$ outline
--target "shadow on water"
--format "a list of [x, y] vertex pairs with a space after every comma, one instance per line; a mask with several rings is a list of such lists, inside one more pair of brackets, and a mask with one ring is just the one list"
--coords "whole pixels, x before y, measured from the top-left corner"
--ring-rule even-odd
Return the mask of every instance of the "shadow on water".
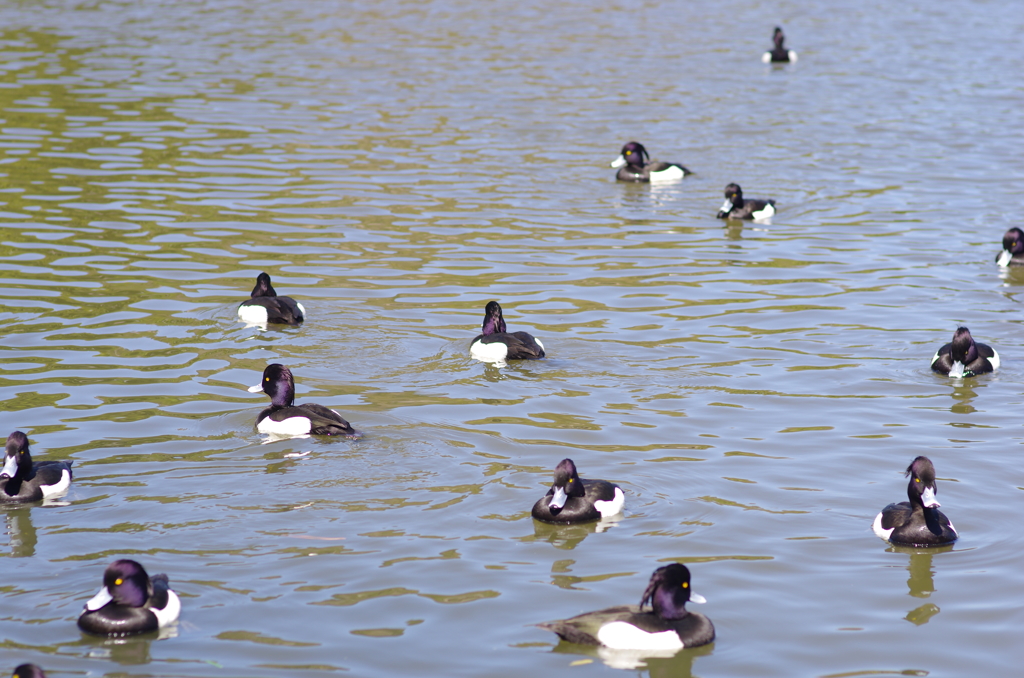
[[[612, 668], [631, 670], [646, 669], [651, 678], [689, 678], [693, 676], [693, 663], [696, 658], [713, 654], [714, 643], [693, 649], [681, 649], [665, 657], [650, 653], [657, 651], [632, 651], [614, 650], [601, 646], [581, 645], [560, 640], [558, 644], [552, 649], [552, 653], [561, 654], [573, 654], [600, 659], [603, 663]], [[573, 662], [573, 666], [583, 662]]]
[[5, 513], [5, 533], [8, 538], [8, 543], [11, 557], [18, 558], [34, 556], [37, 542], [37, 536], [35, 528], [31, 520], [31, 509], [25, 505], [17, 508], [8, 509]]
[[602, 520], [587, 523], [567, 525], [545, 523], [534, 519], [534, 535], [532, 540], [528, 537], [524, 537], [523, 541], [547, 541], [557, 549], [571, 550], [575, 548], [590, 534], [604, 532], [617, 524], [622, 516], [613, 516]]
[[953, 391], [951, 395], [954, 402], [950, 408], [950, 413], [965, 415], [975, 413], [976, 410], [972, 403], [977, 396], [972, 379], [962, 379], [952, 380]]

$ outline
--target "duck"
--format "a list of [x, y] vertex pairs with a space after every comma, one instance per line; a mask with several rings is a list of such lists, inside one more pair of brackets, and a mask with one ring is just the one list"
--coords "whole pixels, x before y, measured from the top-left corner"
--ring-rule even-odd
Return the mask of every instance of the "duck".
[[362, 437], [337, 411], [318, 404], [310, 404], [294, 405], [295, 389], [293, 376], [290, 369], [277, 363], [266, 366], [261, 383], [248, 388], [249, 392], [256, 393], [263, 392], [271, 397], [271, 406], [261, 411], [256, 422], [256, 429], [262, 433], [269, 433], [283, 436], [322, 435], [340, 435], [352, 438]]
[[1015, 227], [1010, 229], [1004, 234], [1002, 242], [1003, 246], [1003, 250], [997, 255], [996, 262], [1000, 267], [1015, 266], [1024, 266], [1024, 232], [1019, 228]]
[[[690, 586], [691, 577], [689, 569], [685, 565], [673, 563], [654, 570], [639, 606], [619, 606], [582, 614], [568, 619], [538, 624], [541, 628], [552, 631], [568, 642], [589, 645], [598, 645], [617, 650], [676, 650], [706, 645], [716, 639], [713, 623], [702, 614], [686, 610], [686, 602], [705, 603], [706, 598], [692, 592]], [[642, 607], [650, 601], [651, 611], [644, 611]]]
[[943, 546], [957, 541], [958, 533], [946, 516], [939, 510], [940, 504], [936, 499], [937, 489], [935, 470], [932, 461], [924, 456], [917, 456], [904, 473], [911, 478], [907, 490], [908, 502], [890, 503], [875, 517], [872, 528], [879, 537], [896, 545], [918, 547]]
[[536, 502], [532, 510], [532, 517], [543, 522], [566, 524], [589, 522], [617, 514], [622, 511], [624, 503], [624, 494], [620, 487], [604, 480], [584, 480], [579, 477], [576, 466], [571, 459], [567, 458], [558, 463], [554, 471], [554, 483], [545, 495]]
[[770, 217], [776, 213], [774, 200], [744, 199], [741, 187], [735, 183], [731, 183], [726, 186], [724, 191], [725, 201], [716, 217], [722, 219], [761, 219]]
[[764, 53], [761, 60], [765, 63], [776, 63], [797, 62], [797, 53], [791, 50], [787, 50], [784, 46], [785, 35], [780, 27], [775, 27], [773, 34], [773, 38], [774, 48]]
[[534, 360], [544, 358], [546, 354], [542, 343], [527, 332], [521, 331], [510, 333], [506, 332], [506, 326], [500, 304], [496, 301], [489, 301], [485, 307], [485, 315], [482, 325], [482, 332], [472, 341], [470, 349], [471, 357], [484, 362], [502, 363], [506, 360]]
[[655, 160], [649, 162], [649, 154], [643, 145], [635, 141], [630, 141], [623, 146], [620, 155], [611, 162], [611, 167], [619, 169], [616, 175], [617, 181], [635, 182], [672, 181], [681, 179], [692, 172], [680, 164], [663, 162]]
[[32, 462], [27, 435], [19, 430], [8, 435], [3, 465], [0, 471], [0, 503], [25, 503], [39, 501], [64, 494], [68, 489], [72, 480], [72, 461], [48, 461]]
[[161, 574], [150, 577], [141, 564], [133, 560], [121, 559], [112, 563], [106, 568], [103, 579], [103, 585], [94, 597], [87, 602], [77, 622], [80, 629], [86, 633], [111, 637], [121, 637], [153, 631], [166, 627], [177, 620], [180, 613], [180, 601], [176, 593], [170, 589], [167, 574]]
[[34, 664], [26, 663], [15, 668], [11, 678], [46, 678], [46, 674], [42, 668]]
[[265, 325], [269, 323], [296, 325], [304, 321], [305, 311], [303, 306], [288, 296], [278, 296], [272, 284], [270, 276], [265, 272], [261, 272], [258, 276], [250, 298], [242, 302], [238, 308], [238, 317], [243, 321], [250, 324]]
[[952, 378], [963, 378], [991, 372], [998, 368], [1000, 364], [1000, 359], [995, 349], [985, 344], [975, 342], [968, 328], [961, 326], [956, 329], [952, 341], [940, 347], [931, 360], [931, 369], [940, 374], [947, 375]]

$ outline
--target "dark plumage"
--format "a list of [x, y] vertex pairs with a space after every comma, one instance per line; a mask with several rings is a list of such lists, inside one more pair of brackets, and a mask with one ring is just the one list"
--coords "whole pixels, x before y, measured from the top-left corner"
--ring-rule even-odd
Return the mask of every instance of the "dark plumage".
[[46, 675], [42, 668], [33, 664], [23, 664], [15, 668], [11, 678], [46, 678]]
[[653, 181], [676, 180], [680, 179], [692, 172], [680, 164], [649, 160], [649, 156], [644, 146], [638, 142], [632, 141], [622, 146], [621, 155], [611, 162], [611, 167], [619, 169], [616, 175], [617, 180], [629, 182], [648, 182]]
[[761, 60], [765, 63], [781, 63], [794, 62], [798, 59], [796, 52], [786, 49], [784, 45], [785, 37], [781, 28], [776, 26], [773, 33], [773, 38], [774, 48], [764, 53]]
[[[542, 628], [552, 631], [568, 642], [591, 645], [603, 645], [610, 648], [624, 650], [673, 650], [704, 645], [713, 641], [715, 637], [714, 627], [710, 620], [698, 613], [685, 610], [687, 601], [704, 602], [703, 597], [692, 593], [690, 587], [690, 572], [685, 565], [674, 563], [655, 570], [645, 591], [639, 606], [618, 606], [576, 616], [569, 619], [537, 624]], [[649, 601], [653, 610], [644, 613], [643, 606]]]
[[45, 498], [62, 494], [68, 489], [72, 478], [71, 461], [49, 461], [33, 462], [26, 433], [16, 431], [8, 436], [2, 470], [0, 470], [0, 503], [23, 503], [39, 501]]
[[278, 296], [272, 285], [270, 276], [265, 272], [261, 272], [251, 293], [251, 298], [241, 303], [238, 309], [238, 317], [247, 322], [259, 324], [273, 323], [292, 324], [298, 324], [304, 322], [304, 308], [292, 298], [285, 296]]
[[271, 406], [263, 410], [257, 418], [256, 427], [260, 432], [281, 435], [341, 435], [352, 438], [358, 438], [361, 434], [357, 431], [335, 410], [316, 404], [293, 405], [295, 390], [293, 376], [289, 368], [279, 364], [271, 364], [265, 368], [261, 383], [247, 389], [252, 393], [264, 392], [271, 397]]
[[532, 510], [532, 517], [543, 522], [568, 524], [593, 521], [619, 513], [624, 503], [624, 494], [618, 486], [603, 480], [581, 480], [574, 463], [571, 459], [564, 459], [556, 467], [554, 473], [554, 483], [545, 496], [538, 500]]
[[936, 352], [931, 362], [931, 369], [935, 372], [955, 378], [970, 377], [990, 372], [999, 367], [1000, 361], [998, 354], [993, 348], [985, 344], [975, 342], [968, 328], [960, 326], [955, 332], [952, 342], [945, 344]]
[[176, 594], [170, 589], [167, 575], [161, 574], [149, 577], [143, 567], [134, 560], [122, 559], [109, 565], [104, 574], [103, 585], [97, 594], [87, 602], [78, 622], [80, 629], [90, 634], [119, 637], [158, 630], [174, 622], [180, 613], [180, 602]]
[[1024, 265], [1024, 232], [1019, 228], [1015, 227], [1010, 229], [1004, 234], [1002, 242], [1003, 246], [1003, 250], [997, 255], [996, 261], [999, 266], [1020, 266]]
[[744, 199], [741, 188], [738, 184], [730, 183], [725, 187], [724, 194], [726, 200], [716, 216], [721, 219], [760, 219], [769, 217], [775, 214], [775, 200]]
[[508, 333], [500, 305], [495, 301], [489, 301], [485, 308], [485, 316], [482, 326], [482, 333], [473, 340], [470, 349], [472, 357], [485, 362], [502, 362], [506, 360], [532, 360], [545, 358], [545, 351], [541, 342], [526, 332], [522, 331]]
[[873, 524], [873, 530], [879, 537], [898, 545], [918, 547], [940, 546], [953, 543], [959, 536], [946, 515], [938, 510], [939, 504], [935, 497], [937, 490], [934, 466], [927, 457], [918, 456], [907, 469], [905, 475], [912, 477], [907, 488], [908, 502], [893, 503], [886, 506], [876, 517]]

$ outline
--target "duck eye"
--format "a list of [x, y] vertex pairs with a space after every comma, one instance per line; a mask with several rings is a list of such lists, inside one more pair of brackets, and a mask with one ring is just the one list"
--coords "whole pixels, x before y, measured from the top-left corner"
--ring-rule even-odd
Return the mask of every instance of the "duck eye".
[[688, 582], [683, 582], [681, 586], [682, 586], [683, 589], [688, 588]]
[[120, 578], [117, 578], [114, 583], [116, 586], [120, 586], [123, 582], [124, 581]]
[[919, 483], [921, 482], [920, 478], [915, 478], [915, 482]]
[[570, 485], [573, 481], [574, 483], [574, 479], [570, 479], [569, 481]]
[[632, 154], [632, 152], [631, 150], [627, 150], [624, 155], [628, 156]]
[[266, 376], [265, 381], [270, 381], [270, 379], [271, 378], [267, 377]]

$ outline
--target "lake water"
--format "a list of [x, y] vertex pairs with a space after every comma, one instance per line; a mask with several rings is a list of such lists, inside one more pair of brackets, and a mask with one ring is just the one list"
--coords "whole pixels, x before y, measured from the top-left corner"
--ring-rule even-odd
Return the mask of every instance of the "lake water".
[[[0, 671], [31, 660], [57, 676], [623, 676], [600, 656], [566, 644], [532, 624], [639, 600], [652, 570], [671, 561], [687, 562], [719, 635], [715, 644], [633, 670], [640, 676], [1005, 676], [1020, 671], [1022, 494], [1022, 271], [1000, 271], [992, 262], [1023, 204], [1024, 16], [1016, 2], [506, 2], [10, 2], [0, 7], [0, 301], [3, 321], [2, 432], [27, 431], [37, 459], [74, 459], [77, 478], [64, 504], [1, 509]], [[109, 562], [122, 556], [169, 576], [184, 605], [175, 637], [109, 642], [82, 636], [74, 622]], [[942, 506], [962, 534], [956, 546], [932, 552], [890, 547], [871, 533], [871, 519], [887, 502], [905, 499], [904, 468], [920, 453], [936, 462]], [[270, 361], [292, 367], [301, 401], [332, 405], [367, 434], [363, 440], [298, 439], [266, 443], [252, 426], [267, 397], [246, 392]], [[574, 458], [583, 476], [617, 481], [628, 495], [625, 514], [610, 526], [551, 527], [532, 522], [529, 512], [562, 457]], [[549, 350], [546, 360], [497, 368], [468, 358], [489, 299], [502, 302], [510, 328], [534, 332]], [[995, 375], [952, 381], [929, 372], [929, 358], [961, 322], [1000, 351], [1004, 365]], [[234, 314], [262, 270], [309, 312], [302, 328], [245, 328]], [[629, 139], [697, 173], [668, 186], [617, 185], [608, 163]], [[725, 223], [713, 218], [732, 180], [750, 197], [775, 197], [780, 212], [768, 223]], [[800, 61], [778, 69], [760, 63], [778, 23]]]

